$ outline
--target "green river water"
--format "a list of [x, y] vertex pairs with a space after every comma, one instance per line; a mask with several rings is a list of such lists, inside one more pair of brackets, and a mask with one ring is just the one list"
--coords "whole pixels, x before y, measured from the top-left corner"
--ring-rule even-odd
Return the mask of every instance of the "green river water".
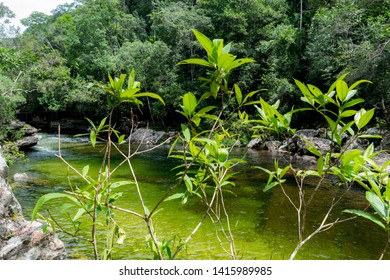
[[[275, 188], [271, 191], [264, 193], [263, 189], [266, 181], [266, 175], [252, 166], [258, 165], [270, 167], [275, 159], [267, 152], [236, 150], [237, 156], [245, 156], [248, 163], [240, 168], [234, 179], [236, 185], [224, 193], [237, 249], [241, 258], [249, 260], [258, 259], [288, 259], [297, 244], [298, 237], [296, 212], [279, 188]], [[378, 259], [384, 247], [386, 240], [385, 234], [375, 224], [360, 218], [337, 225], [311, 239], [299, 252], [295, 259], [315, 260], [319, 259], [344, 260], [357, 260]], [[55, 135], [42, 134], [39, 144], [27, 153], [27, 160], [13, 165], [10, 169], [10, 175], [19, 172], [26, 172], [30, 179], [25, 182], [13, 183], [14, 191], [22, 206], [25, 215], [28, 220], [36, 202], [41, 195], [51, 192], [61, 192], [68, 189], [67, 167], [56, 157], [57, 149], [57, 139]], [[133, 159], [137, 177], [140, 182], [147, 206], [151, 208], [175, 181], [175, 172], [171, 169], [178, 163], [167, 157], [169, 147], [162, 147], [150, 153], [141, 155]], [[205, 210], [205, 206], [194, 197], [184, 206], [177, 200], [165, 202], [162, 210], [154, 218], [157, 234], [160, 240], [169, 240], [175, 236], [186, 238], [197, 224]], [[113, 254], [113, 259], [151, 259], [153, 255], [146, 245], [145, 238], [147, 234], [145, 226], [141, 220], [130, 215], [118, 213], [116, 217], [120, 224], [125, 229], [127, 237], [123, 245], [118, 245]], [[207, 219], [191, 240], [186, 250], [177, 255], [179, 259], [197, 260], [207, 260], [230, 259], [216, 237], [215, 226]], [[102, 155], [100, 148], [93, 149], [86, 141], [70, 137], [62, 137], [62, 155], [80, 170], [88, 163], [93, 171], [99, 168]], [[321, 220], [326, 212], [332, 198], [341, 194], [341, 190], [333, 184], [328, 183], [323, 186], [310, 207], [310, 211], [307, 216], [307, 232], [312, 231]], [[349, 215], [341, 213], [342, 209], [351, 208], [362, 209], [367, 204], [362, 191], [353, 189], [342, 200], [332, 213], [330, 219], [344, 218]], [[92, 249], [90, 245], [59, 233], [67, 248], [69, 257], [75, 259], [93, 259]], [[118, 202], [118, 206], [141, 210], [134, 187], [124, 186], [123, 195]], [[116, 172], [115, 178], [119, 180], [130, 179], [128, 168]], [[286, 191], [296, 198], [296, 186], [291, 178], [291, 184], [286, 186]], [[64, 202], [58, 201], [50, 206], [52, 215], [56, 215], [56, 207]], [[57, 216], [61, 223], [66, 223], [66, 216]], [[305, 190], [308, 196], [313, 188], [309, 184]], [[385, 259], [390, 259], [390, 252], [386, 252]], [[77, 178], [71, 174], [72, 180]]]

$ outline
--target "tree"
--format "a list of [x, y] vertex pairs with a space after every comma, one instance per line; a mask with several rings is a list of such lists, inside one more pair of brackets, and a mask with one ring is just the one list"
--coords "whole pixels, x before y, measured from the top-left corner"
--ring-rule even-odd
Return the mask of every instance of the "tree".
[[[355, 80], [364, 77], [372, 80], [374, 84], [369, 91], [362, 89], [362, 96], [371, 96], [367, 99], [370, 104], [382, 109], [381, 115], [389, 120], [388, 112], [386, 110], [386, 101], [389, 95], [389, 74], [386, 66], [390, 56], [390, 33], [388, 32], [390, 25], [390, 14], [380, 14], [375, 17], [371, 16], [373, 10], [367, 9], [365, 5], [359, 6], [366, 1], [354, 1], [348, 2], [342, 1], [338, 1], [336, 5], [331, 8], [320, 8], [313, 18], [312, 24], [309, 30], [307, 46], [305, 53], [307, 58], [308, 66], [307, 76], [309, 81], [316, 81], [326, 85], [329, 85], [333, 79], [343, 73], [350, 73], [348, 79]], [[384, 9], [389, 5], [384, 2], [376, 1], [377, 4], [382, 3], [381, 7]]]
[[118, 51], [115, 57], [116, 73], [129, 73], [134, 68], [141, 83], [146, 91], [155, 92], [159, 94], [164, 99], [166, 104], [164, 107], [159, 103], [154, 102], [151, 105], [147, 99], [149, 114], [153, 120], [160, 120], [159, 125], [164, 125], [164, 119], [167, 115], [174, 114], [173, 107], [177, 107], [179, 101], [179, 97], [182, 91], [180, 85], [177, 81], [178, 75], [175, 65], [174, 54], [168, 45], [161, 41], [152, 42], [148, 41], [142, 42], [138, 40], [133, 42], [126, 42]]
[[11, 24], [10, 20], [14, 18], [15, 14], [5, 5], [1, 2], [0, 3], [0, 39], [14, 37], [19, 34], [19, 28], [16, 27], [12, 25]]

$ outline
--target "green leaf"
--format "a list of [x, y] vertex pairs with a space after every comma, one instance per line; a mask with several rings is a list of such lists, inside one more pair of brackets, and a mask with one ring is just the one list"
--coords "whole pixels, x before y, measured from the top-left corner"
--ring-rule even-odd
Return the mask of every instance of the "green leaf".
[[347, 209], [342, 212], [347, 213], [348, 213], [356, 215], [367, 219], [375, 223], [381, 227], [386, 230], [386, 226], [374, 215], [370, 213], [365, 212], [360, 210], [351, 209]]
[[236, 99], [238, 104], [241, 105], [242, 103], [242, 92], [238, 85], [236, 84], [234, 84], [235, 92]]
[[387, 220], [388, 216], [388, 210], [386, 205], [385, 204], [378, 195], [372, 192], [368, 192], [367, 190], [366, 194], [366, 198], [369, 202], [376, 212], [382, 219]]
[[181, 127], [183, 135], [186, 141], [189, 142], [191, 141], [191, 134], [189, 129], [186, 125], [182, 124], [181, 123]]
[[97, 132], [100, 132], [103, 128], [106, 122], [107, 117], [103, 118], [99, 125], [98, 129], [97, 127]]
[[356, 82], [349, 87], [349, 90], [353, 90], [355, 88], [360, 84], [365, 82], [367, 83], [371, 83], [372, 85], [372, 82], [368, 80], [360, 80]]
[[354, 116], [357, 112], [356, 110], [347, 110], [343, 112], [342, 112], [340, 116], [343, 118], [348, 117]]
[[185, 175], [183, 179], [186, 186], [188, 192], [191, 193], [193, 192], [193, 185], [191, 180], [189, 176], [187, 175]]
[[279, 184], [279, 182], [273, 182], [269, 183], [264, 187], [263, 192], [266, 192], [270, 190]]
[[93, 147], [95, 147], [96, 143], [97, 137], [96, 131], [92, 130], [91, 129], [90, 136], [90, 140]]
[[296, 84], [299, 88], [301, 92], [304, 96], [305, 97], [301, 98], [302, 100], [302, 101], [306, 102], [312, 105], [313, 106], [314, 104], [314, 100], [313, 96], [305, 84], [304, 84], [298, 80], [294, 79], [294, 80]]
[[342, 166], [346, 166], [347, 165], [357, 157], [360, 156], [362, 151], [360, 150], [353, 150], [346, 152], [341, 158]]
[[189, 114], [187, 115], [191, 116], [194, 114], [196, 106], [197, 106], [197, 101], [195, 96], [193, 93], [189, 92], [190, 93], [186, 93], [183, 97], [183, 104], [184, 110]]
[[77, 198], [68, 194], [62, 193], [51, 193], [43, 195], [39, 198], [32, 212], [31, 216], [31, 220], [34, 220], [38, 212], [43, 205], [50, 200], [55, 199], [66, 198], [72, 201], [77, 205], [79, 205], [79, 202]]
[[237, 59], [231, 62], [227, 65], [225, 67], [225, 71], [228, 72], [229, 72], [234, 69], [242, 65], [247, 63], [251, 63], [255, 62], [255, 60], [248, 58], [240, 58], [242, 59]]
[[125, 134], [124, 134], [118, 137], [118, 144], [123, 144], [125, 141], [124, 137], [125, 139]]
[[364, 99], [360, 98], [356, 99], [354, 99], [346, 103], [341, 107], [345, 109], [346, 108], [347, 108], [351, 107], [360, 103], [363, 103], [364, 101]]
[[135, 78], [135, 72], [134, 68], [133, 68], [129, 76], [128, 83], [128, 89], [136, 88], [138, 86], [134, 83], [136, 83]]
[[214, 68], [214, 65], [203, 59], [193, 58], [189, 59], [187, 59], [179, 62], [177, 65], [191, 64], [196, 65], [204, 66], [212, 68]]
[[348, 90], [349, 92], [348, 86], [346, 82], [342, 80], [337, 80], [336, 83], [336, 92], [337, 96], [341, 102], [344, 102], [348, 94]]
[[72, 219], [72, 222], [74, 222], [78, 220], [85, 212], [86, 214], [86, 210], [84, 208], [80, 208]]
[[148, 97], [153, 98], [158, 100], [163, 104], [165, 105], [165, 103], [163, 99], [157, 94], [148, 92], [143, 92], [145, 93], [140, 93], [134, 94], [134, 97]]
[[255, 90], [257, 91], [253, 91], [247, 94], [244, 99], [242, 103], [244, 103], [246, 105], [256, 104], [260, 102], [258, 101], [253, 101], [249, 103], [247, 103], [247, 100], [257, 93], [261, 91], [262, 90]]
[[349, 74], [347, 73], [344, 74], [337, 79], [331, 86], [328, 91], [328, 95], [332, 93], [336, 87], [337, 83], [339, 83], [339, 81], [344, 80], [344, 78]]
[[175, 194], [174, 194], [166, 198], [164, 201], [169, 201], [177, 199], [182, 199], [185, 195], [185, 193], [177, 193]]
[[212, 57], [213, 55], [214, 44], [213, 43], [209, 38], [202, 33], [194, 29], [192, 29], [192, 31], [196, 37], [196, 38], [201, 45], [206, 51], [208, 55], [208, 56]]
[[371, 109], [372, 110], [367, 111], [364, 109], [359, 110], [355, 115], [355, 118], [354, 118], [356, 126], [357, 126], [359, 130], [360, 130], [368, 124], [374, 115], [375, 108]]
[[136, 183], [133, 181], [117, 181], [119, 182], [115, 182], [111, 184], [111, 189], [119, 188], [120, 187], [126, 185], [131, 185]]
[[84, 167], [82, 171], [83, 178], [84, 176], [85, 178], [88, 174], [89, 170], [89, 165], [88, 165], [84, 166]]
[[372, 139], [370, 138], [375, 139], [382, 139], [382, 137], [383, 136], [379, 135], [363, 134], [361, 135], [359, 135], [358, 138], [363, 138]]

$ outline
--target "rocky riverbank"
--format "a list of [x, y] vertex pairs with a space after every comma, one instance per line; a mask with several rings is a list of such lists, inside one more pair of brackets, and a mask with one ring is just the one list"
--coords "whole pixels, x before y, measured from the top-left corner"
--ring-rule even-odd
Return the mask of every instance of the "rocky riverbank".
[[[320, 153], [324, 155], [331, 150], [333, 144], [330, 140], [326, 138], [326, 131], [323, 129], [301, 129], [303, 130], [298, 130], [292, 138], [282, 141], [270, 139], [266, 139], [261, 137], [252, 139], [246, 147], [250, 149], [268, 150], [274, 153], [288, 153], [292, 155], [293, 160], [312, 165], [316, 164], [316, 158], [308, 149], [308, 142], [312, 143]], [[348, 143], [347, 150], [352, 149], [358, 149], [365, 150], [374, 140], [375, 150], [378, 151], [383, 151], [374, 158], [378, 165], [381, 166], [390, 159], [390, 130], [371, 128], [364, 133], [367, 135], [378, 135], [382, 138], [357, 138], [354, 142], [345, 135], [344, 143]], [[390, 174], [390, 165], [384, 169]]]
[[23, 216], [22, 209], [19, 203], [15, 197], [10, 186], [7, 181], [8, 173], [8, 167], [4, 158], [0, 146], [0, 260], [61, 260], [66, 258], [66, 253], [64, 244], [56, 235], [50, 232], [42, 232], [42, 223], [38, 221], [27, 221]]

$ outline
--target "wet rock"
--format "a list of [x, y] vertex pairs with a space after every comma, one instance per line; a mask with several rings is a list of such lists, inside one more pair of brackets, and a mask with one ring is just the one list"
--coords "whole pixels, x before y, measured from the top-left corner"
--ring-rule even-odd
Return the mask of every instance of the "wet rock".
[[310, 137], [312, 136], [306, 137], [304, 136], [294, 135], [289, 142], [289, 149], [292, 153], [296, 153], [300, 155], [312, 155], [312, 154], [308, 149], [312, 145], [323, 155], [330, 151], [333, 142], [328, 139], [317, 137]]
[[266, 141], [264, 144], [267, 149], [268, 150], [274, 152], [278, 151], [281, 146], [282, 146], [282, 142], [275, 140], [271, 141]]
[[133, 143], [140, 143], [148, 145], [154, 145], [160, 143], [165, 140], [168, 136], [169, 135], [165, 132], [161, 131], [157, 131], [147, 128], [138, 128], [129, 136], [128, 140], [129, 140]]
[[36, 135], [34, 134], [38, 133], [38, 129], [28, 124], [25, 124], [23, 128], [24, 132], [24, 135], [27, 136]]
[[23, 151], [28, 149], [38, 144], [39, 138], [38, 134], [38, 129], [30, 125], [25, 123], [18, 120], [15, 120], [10, 123], [10, 128], [13, 132], [14, 135], [21, 135], [20, 139], [15, 141], [14, 144], [16, 146], [21, 150]]
[[301, 129], [296, 131], [295, 135], [300, 136], [307, 138], [319, 137], [320, 136], [319, 131], [318, 129]]
[[19, 149], [23, 151], [28, 149], [38, 144], [39, 140], [39, 136], [37, 135], [32, 135], [24, 137], [22, 139], [18, 140], [14, 143]]
[[27, 174], [28, 173], [15, 173], [13, 177], [14, 181], [17, 182], [24, 182], [28, 180], [29, 178]]
[[[28, 222], [23, 216], [21, 207], [14, 195], [10, 186], [3, 175], [8, 172], [3, 172], [0, 178], [0, 260], [61, 260], [66, 258], [66, 253], [64, 244], [53, 232], [42, 232], [42, 223], [38, 221]], [[2, 156], [0, 153], [0, 163]]]
[[[390, 160], [390, 153], [384, 152], [383, 153], [379, 153], [374, 159], [374, 160], [381, 168], [383, 165], [383, 164]], [[386, 172], [390, 174], [390, 165], [387, 165], [385, 169]]]
[[247, 148], [252, 149], [262, 149], [264, 147], [264, 143], [262, 138], [260, 137], [256, 138], [255, 138], [251, 140], [250, 141], [247, 145]]

